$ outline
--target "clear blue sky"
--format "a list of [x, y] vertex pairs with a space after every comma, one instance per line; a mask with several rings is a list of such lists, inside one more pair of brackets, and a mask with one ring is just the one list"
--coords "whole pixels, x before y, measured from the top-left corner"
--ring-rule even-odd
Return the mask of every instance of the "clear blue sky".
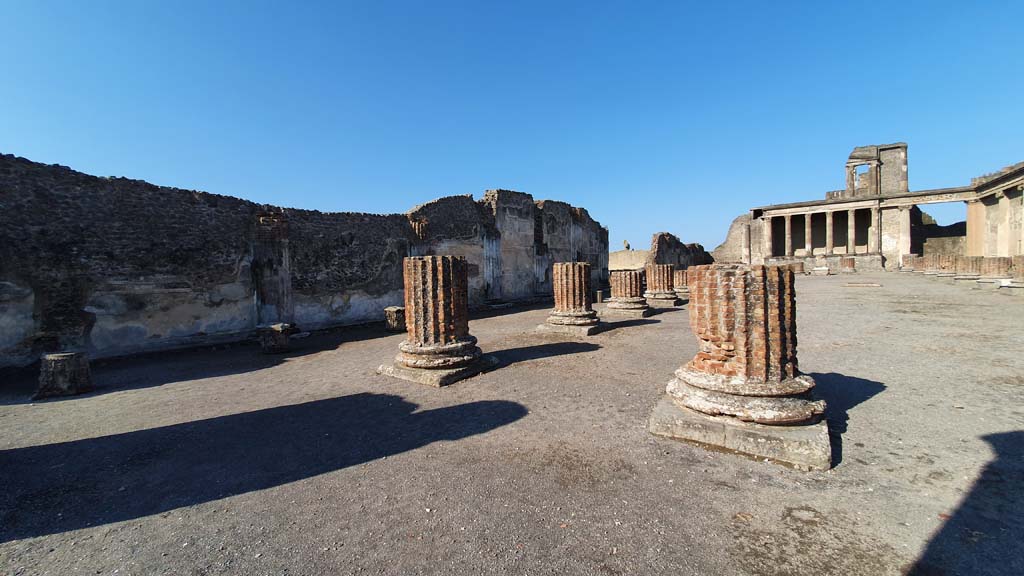
[[[0, 151], [100, 175], [125, 176], [282, 205], [331, 211], [400, 212], [439, 196], [506, 187], [583, 206], [609, 229], [613, 250], [625, 239], [642, 248], [655, 231], [667, 230], [711, 248], [722, 241], [731, 218], [756, 205], [813, 199], [844, 185], [843, 164], [853, 146], [902, 140], [909, 143], [911, 189], [967, 184], [971, 177], [1024, 159], [1024, 43], [1021, 39], [1024, 2], [739, 3], [725, 2], [335, 2], [313, 3], [0, 0], [0, 48], [5, 56], [0, 103]], [[939, 218], [963, 217], [961, 204]]]

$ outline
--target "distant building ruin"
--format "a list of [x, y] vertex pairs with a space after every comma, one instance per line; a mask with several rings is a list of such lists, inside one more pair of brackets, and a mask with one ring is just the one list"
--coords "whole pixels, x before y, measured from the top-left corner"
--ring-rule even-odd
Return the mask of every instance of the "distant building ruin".
[[[907, 257], [928, 252], [955, 252], [967, 256], [1012, 256], [1024, 254], [1022, 235], [1022, 190], [1024, 186], [1024, 162], [972, 180], [971, 185], [913, 192], [909, 190], [907, 143], [860, 146], [854, 149], [845, 165], [846, 189], [826, 193], [824, 200], [763, 206], [755, 208], [732, 223], [725, 242], [712, 253], [716, 261], [764, 264], [804, 261], [811, 265], [816, 262], [838, 271], [840, 257], [855, 257], [858, 270], [898, 269]], [[967, 203], [967, 222], [960, 226], [938, 227], [921, 213], [918, 205], [958, 201]]]

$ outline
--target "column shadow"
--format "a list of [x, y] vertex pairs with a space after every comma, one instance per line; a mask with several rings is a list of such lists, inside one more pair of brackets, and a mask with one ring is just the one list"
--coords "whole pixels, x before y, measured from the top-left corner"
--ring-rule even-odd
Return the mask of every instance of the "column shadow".
[[602, 317], [601, 332], [607, 332], [619, 329], [638, 326], [643, 326], [660, 323], [661, 320], [646, 318], [639, 318], [619, 320], [610, 320], [606, 317]]
[[1024, 468], [1024, 430], [982, 436], [995, 452], [995, 457], [982, 471], [964, 500], [933, 537], [918, 560], [903, 572], [908, 576], [948, 576], [961, 575], [994, 576], [1013, 576], [1024, 574]]
[[841, 463], [843, 455], [842, 434], [846, 433], [848, 420], [848, 411], [885, 390], [886, 386], [879, 382], [845, 375], [837, 373], [810, 373], [816, 384], [814, 391], [816, 396], [826, 401], [827, 405], [825, 417], [828, 422], [833, 461], [833, 467]]
[[498, 359], [498, 367], [504, 367], [515, 363], [549, 357], [578, 353], [589, 352], [598, 350], [602, 347], [590, 342], [562, 341], [515, 348], [511, 348], [487, 353]]
[[418, 412], [417, 405], [393, 395], [363, 393], [88, 439], [0, 451], [0, 542], [38, 536], [139, 518], [183, 507], [276, 486], [412, 450], [437, 441], [456, 440], [486, 432], [522, 418], [528, 412], [521, 404], [505, 401], [482, 401]]

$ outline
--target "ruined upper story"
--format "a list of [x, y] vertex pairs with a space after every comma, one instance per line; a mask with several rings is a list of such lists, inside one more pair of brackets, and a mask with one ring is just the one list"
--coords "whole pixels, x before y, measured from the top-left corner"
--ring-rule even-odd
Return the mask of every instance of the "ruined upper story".
[[826, 193], [826, 199], [848, 199], [896, 194], [904, 194], [909, 192], [907, 143], [899, 142], [890, 144], [859, 146], [852, 151], [845, 165], [846, 189]]

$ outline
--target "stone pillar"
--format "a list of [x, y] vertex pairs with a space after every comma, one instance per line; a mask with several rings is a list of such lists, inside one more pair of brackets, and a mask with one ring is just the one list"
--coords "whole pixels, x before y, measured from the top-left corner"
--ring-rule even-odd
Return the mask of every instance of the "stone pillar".
[[397, 306], [384, 307], [385, 323], [386, 330], [392, 332], [406, 332], [405, 313], [405, 308]]
[[265, 212], [257, 215], [254, 224], [251, 268], [253, 279], [257, 320], [257, 325], [264, 326], [277, 323], [293, 323], [293, 308], [290, 266], [288, 222], [284, 214], [279, 212]]
[[682, 269], [680, 270], [674, 270], [673, 275], [673, 286], [677, 297], [685, 303], [689, 301], [689, 290], [687, 282], [687, 269]]
[[497, 363], [492, 357], [482, 357], [475, 338], [468, 333], [468, 275], [465, 258], [457, 256], [418, 256], [404, 258], [405, 316], [407, 339], [401, 343], [393, 365], [383, 365], [377, 369], [379, 373], [433, 386], [443, 386], [473, 375]]
[[813, 238], [812, 231], [812, 226], [811, 226], [813, 218], [811, 213], [804, 214], [805, 227], [804, 225], [804, 234], [805, 256], [812, 256], [813, 254], [812, 242]]
[[856, 273], [856, 259], [853, 257], [840, 257], [840, 273]]
[[794, 276], [789, 267], [716, 264], [690, 268], [688, 277], [691, 291], [690, 325], [699, 343], [699, 351], [690, 361], [678, 369], [666, 389], [667, 395], [654, 409], [648, 426], [652, 433], [726, 448], [738, 452], [789, 464], [804, 469], [824, 470], [831, 466], [830, 446], [827, 425], [821, 418], [826, 403], [812, 398], [813, 379], [799, 372], [796, 350], [797, 345]]
[[876, 207], [871, 209], [871, 226], [868, 237], [868, 253], [873, 254], [877, 254], [881, 252], [880, 243], [880, 232], [881, 228], [880, 223], [880, 209]]
[[833, 255], [834, 250], [833, 211], [826, 211], [826, 249], [825, 251], [826, 255]]
[[552, 264], [552, 279], [555, 305], [544, 324], [537, 328], [543, 331], [551, 331], [583, 336], [588, 336], [597, 332], [599, 323], [596, 313], [592, 308], [591, 293], [591, 267], [589, 263], [581, 262], [563, 262]]
[[669, 264], [651, 264], [646, 267], [647, 291], [643, 294], [651, 308], [670, 308], [681, 304], [678, 299], [674, 290], [673, 265]]
[[608, 312], [618, 315], [639, 318], [650, 316], [652, 312], [643, 296], [643, 272], [638, 270], [619, 270], [611, 272], [611, 280], [612, 300], [607, 306]]
[[785, 257], [791, 257], [794, 255], [793, 249], [792, 236], [791, 215], [788, 214], [784, 216], [785, 226]]
[[847, 254], [852, 255], [856, 253], [856, 209], [851, 209], [847, 211], [848, 215], [847, 249]]
[[911, 254], [912, 243], [911, 230], [910, 207], [900, 207], [898, 215], [899, 219], [899, 240], [898, 249], [900, 260], [900, 268], [904, 265], [905, 261]]
[[765, 261], [774, 256], [773, 231], [773, 217], [769, 216], [762, 217], [762, 234], [764, 241], [763, 261]]
[[91, 391], [93, 388], [88, 358], [84, 352], [67, 352], [44, 355], [41, 359], [41, 366], [38, 389], [33, 399], [40, 399], [50, 397], [75, 395]]

